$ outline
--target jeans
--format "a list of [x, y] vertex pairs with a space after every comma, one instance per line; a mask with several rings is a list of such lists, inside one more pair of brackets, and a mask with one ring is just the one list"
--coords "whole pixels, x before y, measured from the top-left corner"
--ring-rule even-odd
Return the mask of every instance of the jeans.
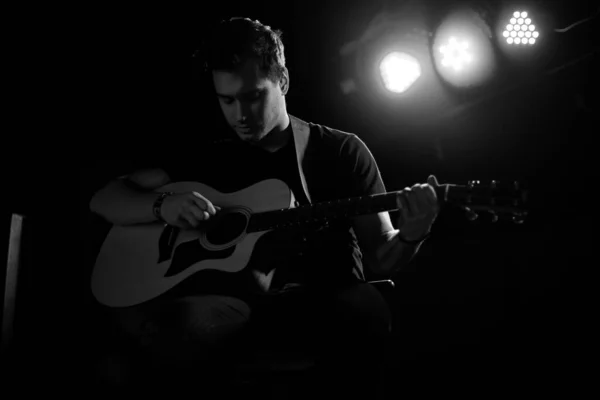
[[216, 294], [188, 295], [150, 306], [140, 306], [120, 311], [119, 320], [124, 330], [132, 337], [143, 352], [148, 355], [148, 362], [166, 385], [170, 379], [177, 385], [211, 385], [218, 391], [219, 385], [226, 385], [231, 375], [229, 368], [237, 361], [251, 356], [257, 352], [311, 354], [316, 358], [315, 394], [349, 398], [375, 398], [373, 393], [383, 385], [383, 372], [391, 328], [391, 315], [385, 300], [376, 288], [366, 282], [355, 282], [344, 286], [320, 291], [300, 290], [287, 293], [237, 296], [220, 293]]

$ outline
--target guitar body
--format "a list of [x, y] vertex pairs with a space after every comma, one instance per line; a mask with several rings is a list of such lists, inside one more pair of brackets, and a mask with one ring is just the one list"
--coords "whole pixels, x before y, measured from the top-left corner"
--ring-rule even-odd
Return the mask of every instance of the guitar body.
[[176, 193], [197, 191], [223, 210], [215, 217], [194, 229], [173, 228], [159, 222], [129, 226], [114, 226], [109, 232], [98, 254], [92, 274], [91, 285], [93, 295], [100, 303], [110, 307], [126, 307], [136, 305], [160, 296], [197, 272], [207, 269], [233, 273], [241, 271], [247, 266], [256, 243], [267, 231], [247, 232], [251, 214], [293, 208], [296, 201], [289, 187], [283, 181], [273, 179], [260, 182], [237, 192], [222, 193], [206, 185], [196, 182], [178, 182], [162, 186], [157, 192], [171, 191]]

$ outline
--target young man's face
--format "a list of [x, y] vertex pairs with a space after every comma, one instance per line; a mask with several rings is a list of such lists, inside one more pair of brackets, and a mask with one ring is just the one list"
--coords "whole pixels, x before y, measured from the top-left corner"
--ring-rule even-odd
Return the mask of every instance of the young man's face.
[[257, 60], [249, 60], [234, 71], [213, 71], [213, 80], [222, 111], [228, 124], [242, 140], [255, 143], [259, 142], [276, 127], [280, 126], [285, 117], [286, 110], [284, 96], [287, 91], [287, 77], [276, 83], [270, 80], [260, 69]]

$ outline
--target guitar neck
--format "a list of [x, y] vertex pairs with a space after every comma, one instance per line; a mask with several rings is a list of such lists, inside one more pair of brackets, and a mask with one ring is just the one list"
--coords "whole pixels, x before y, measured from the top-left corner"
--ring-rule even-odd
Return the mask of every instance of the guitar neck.
[[[342, 218], [371, 214], [382, 212], [399, 210], [401, 206], [399, 199], [400, 190], [386, 193], [373, 195], [349, 198], [333, 201], [305, 205], [295, 208], [285, 209], [253, 214], [250, 220], [247, 232], [253, 232], [293, 227], [299, 227], [304, 225]], [[440, 193], [444, 194], [444, 188]]]

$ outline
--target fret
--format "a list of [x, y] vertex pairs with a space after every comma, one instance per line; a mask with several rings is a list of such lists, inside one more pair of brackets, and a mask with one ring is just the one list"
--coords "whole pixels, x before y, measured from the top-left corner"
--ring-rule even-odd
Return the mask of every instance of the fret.
[[389, 193], [358, 197], [348, 198], [332, 201], [322, 202], [310, 205], [303, 205], [295, 208], [275, 210], [261, 213], [253, 214], [250, 219], [247, 231], [252, 232], [298, 226], [315, 222], [324, 222], [327, 220], [395, 210], [398, 209], [396, 197], [398, 192], [391, 192]]

